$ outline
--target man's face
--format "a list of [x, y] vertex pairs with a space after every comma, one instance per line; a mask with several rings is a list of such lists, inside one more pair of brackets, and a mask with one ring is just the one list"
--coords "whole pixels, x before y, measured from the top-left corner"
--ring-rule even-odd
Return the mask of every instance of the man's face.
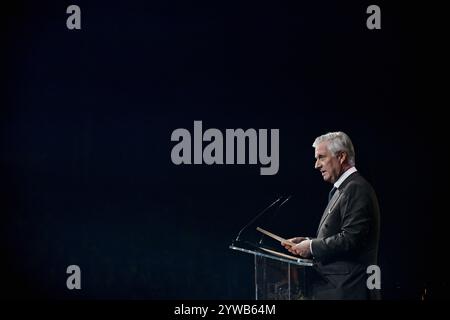
[[328, 142], [325, 141], [318, 144], [315, 149], [315, 156], [316, 160], [315, 165], [315, 169], [321, 170], [320, 171], [324, 180], [324, 181], [332, 183], [336, 182], [340, 175], [342, 170], [342, 155], [337, 155], [335, 156], [329, 151], [327, 146]]

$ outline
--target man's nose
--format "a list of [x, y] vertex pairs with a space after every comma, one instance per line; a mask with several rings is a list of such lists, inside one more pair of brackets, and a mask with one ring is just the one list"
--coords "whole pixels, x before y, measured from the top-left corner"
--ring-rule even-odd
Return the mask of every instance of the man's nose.
[[315, 169], [319, 169], [320, 167], [319, 162], [317, 159], [314, 166]]

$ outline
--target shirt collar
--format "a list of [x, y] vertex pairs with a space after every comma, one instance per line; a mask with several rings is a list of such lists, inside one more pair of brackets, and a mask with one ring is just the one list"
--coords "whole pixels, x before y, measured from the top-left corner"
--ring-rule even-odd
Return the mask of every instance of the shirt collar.
[[339, 178], [334, 184], [335, 189], [336, 188], [339, 188], [340, 185], [353, 173], [357, 171], [357, 169], [353, 166], [343, 173]]

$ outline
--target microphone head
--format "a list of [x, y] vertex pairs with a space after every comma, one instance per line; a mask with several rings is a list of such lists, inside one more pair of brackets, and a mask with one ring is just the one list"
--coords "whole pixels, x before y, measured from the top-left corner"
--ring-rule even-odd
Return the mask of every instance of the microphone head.
[[279, 208], [285, 204], [285, 203], [289, 201], [292, 196], [292, 194], [288, 196], [287, 196], [285, 200], [280, 204], [278, 208]]

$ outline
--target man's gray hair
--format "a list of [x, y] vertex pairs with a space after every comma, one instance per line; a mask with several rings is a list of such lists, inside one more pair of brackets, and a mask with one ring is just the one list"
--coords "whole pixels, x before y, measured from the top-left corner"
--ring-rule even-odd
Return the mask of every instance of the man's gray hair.
[[348, 161], [350, 165], [355, 166], [355, 153], [353, 145], [348, 135], [343, 132], [330, 132], [320, 136], [316, 138], [312, 146], [316, 149], [317, 145], [325, 141], [329, 142], [327, 145], [329, 151], [335, 156], [336, 156], [338, 152], [346, 152], [348, 156]]

